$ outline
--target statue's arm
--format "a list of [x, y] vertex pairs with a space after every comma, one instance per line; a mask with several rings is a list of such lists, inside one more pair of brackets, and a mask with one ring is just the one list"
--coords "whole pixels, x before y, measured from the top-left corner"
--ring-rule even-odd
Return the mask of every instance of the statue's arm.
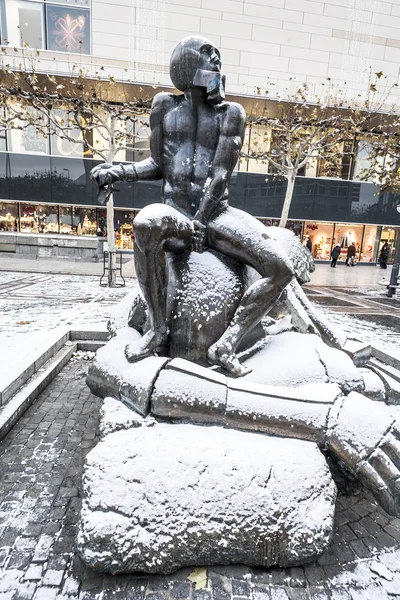
[[219, 204], [224, 195], [233, 170], [239, 158], [240, 152], [244, 139], [246, 115], [242, 106], [235, 103], [227, 103], [226, 113], [221, 120], [222, 121], [220, 135], [212, 167], [211, 175], [206, 182], [196, 219], [202, 223], [206, 224]]
[[161, 159], [163, 133], [162, 128], [163, 117], [167, 107], [171, 102], [171, 94], [161, 93], [156, 95], [153, 101], [150, 116], [150, 148], [151, 156], [145, 160], [134, 163], [112, 165], [104, 163], [95, 167], [91, 172], [91, 177], [101, 188], [117, 181], [123, 181], [134, 182], [140, 180], [157, 180], [163, 177], [160, 167]]
[[160, 167], [163, 142], [163, 119], [165, 112], [171, 101], [171, 94], [163, 93], [155, 95], [152, 105], [150, 115], [150, 157], [142, 161], [125, 165], [118, 165], [123, 170], [122, 179], [126, 181], [149, 180], [157, 180], [163, 178]]

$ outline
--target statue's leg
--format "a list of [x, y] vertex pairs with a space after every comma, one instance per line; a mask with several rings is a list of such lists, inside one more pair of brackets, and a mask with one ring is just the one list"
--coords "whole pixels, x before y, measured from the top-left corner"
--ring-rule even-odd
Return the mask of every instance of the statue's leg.
[[293, 277], [293, 271], [291, 263], [279, 243], [269, 237], [267, 230], [263, 225], [248, 213], [230, 207], [208, 224], [208, 241], [209, 246], [235, 259], [252, 267], [261, 275], [261, 279], [252, 284], [245, 293], [227, 329], [220, 339], [209, 349], [208, 358], [212, 364], [219, 364], [229, 371], [233, 376], [241, 376], [246, 374], [250, 371], [240, 363], [235, 354], [238, 345], [243, 336], [253, 329], [259, 322], [274, 306], [284, 289]]
[[190, 221], [183, 215], [171, 207], [161, 204], [147, 206], [141, 211], [134, 221], [133, 226], [135, 237], [135, 250], [134, 255], [136, 274], [140, 288], [149, 309], [150, 329], [142, 338], [127, 346], [125, 350], [126, 357], [130, 362], [134, 362], [155, 352], [166, 342], [168, 331], [166, 320], [166, 296], [167, 286], [165, 252], [169, 251], [182, 252], [190, 246], [192, 238], [192, 226]]

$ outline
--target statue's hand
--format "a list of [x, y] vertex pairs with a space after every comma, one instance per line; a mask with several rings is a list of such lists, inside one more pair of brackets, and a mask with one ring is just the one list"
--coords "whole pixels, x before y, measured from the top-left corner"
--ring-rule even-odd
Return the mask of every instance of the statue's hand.
[[192, 221], [194, 231], [192, 247], [193, 251], [201, 253], [205, 250], [205, 242], [206, 226], [196, 219]]
[[121, 179], [121, 171], [118, 165], [113, 165], [106, 163], [104, 163], [97, 166], [92, 169], [90, 175], [92, 180], [101, 188], [109, 185]]
[[343, 399], [343, 403], [336, 416], [331, 415], [327, 436], [327, 444], [329, 448], [357, 477], [363, 484], [371, 490], [381, 506], [391, 515], [400, 515], [400, 423], [388, 407], [382, 403], [369, 400], [360, 394], [353, 392]]

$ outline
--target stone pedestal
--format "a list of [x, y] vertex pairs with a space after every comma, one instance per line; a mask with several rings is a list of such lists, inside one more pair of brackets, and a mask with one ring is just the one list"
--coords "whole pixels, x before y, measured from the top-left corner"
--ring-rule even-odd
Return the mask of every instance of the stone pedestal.
[[149, 573], [169, 573], [184, 566], [240, 563], [255, 566], [292, 566], [313, 560], [329, 546], [333, 522], [336, 489], [323, 456], [313, 443], [282, 439], [214, 427], [162, 424], [149, 427], [142, 426], [108, 434], [88, 455], [83, 484], [83, 502], [78, 541], [78, 549], [84, 561], [94, 569], [115, 573], [142, 571]]

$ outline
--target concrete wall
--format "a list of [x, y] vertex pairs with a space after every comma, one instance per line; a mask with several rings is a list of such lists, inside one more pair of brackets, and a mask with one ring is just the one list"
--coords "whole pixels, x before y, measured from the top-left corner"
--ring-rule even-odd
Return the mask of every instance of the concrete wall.
[[65, 258], [71, 260], [93, 260], [97, 255], [98, 238], [93, 237], [77, 236], [47, 235], [15, 233], [0, 233], [0, 252], [10, 252], [28, 258]]

